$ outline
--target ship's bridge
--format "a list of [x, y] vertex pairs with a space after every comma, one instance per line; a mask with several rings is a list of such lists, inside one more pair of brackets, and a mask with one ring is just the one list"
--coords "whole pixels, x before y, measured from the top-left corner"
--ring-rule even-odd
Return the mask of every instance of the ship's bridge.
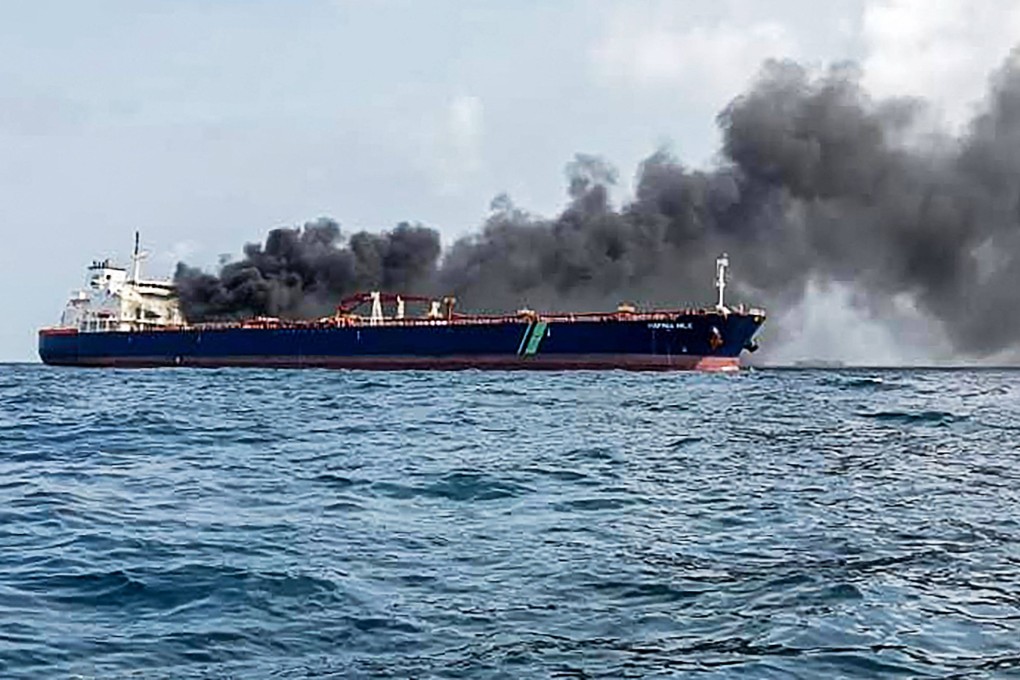
[[130, 331], [148, 328], [181, 325], [183, 321], [174, 287], [169, 281], [141, 280], [140, 262], [146, 256], [138, 249], [138, 238], [136, 233], [136, 239], [132, 271], [130, 276], [125, 268], [117, 266], [108, 259], [92, 262], [87, 269], [84, 288], [73, 292], [62, 315], [60, 327], [73, 328], [81, 332]]
[[85, 284], [85, 289], [97, 290], [106, 288], [111, 289], [120, 287], [127, 281], [127, 273], [125, 269], [112, 264], [110, 259], [99, 261], [93, 261], [87, 269]]

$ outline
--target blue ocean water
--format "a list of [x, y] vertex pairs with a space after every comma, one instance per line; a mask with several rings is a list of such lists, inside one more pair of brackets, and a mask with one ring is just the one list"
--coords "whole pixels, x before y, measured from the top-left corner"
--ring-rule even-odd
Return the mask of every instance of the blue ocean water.
[[79, 370], [0, 365], [0, 678], [657, 677], [999, 677], [1020, 672], [1020, 371], [759, 371], [739, 375], [591, 373], [396, 373], [230, 370]]

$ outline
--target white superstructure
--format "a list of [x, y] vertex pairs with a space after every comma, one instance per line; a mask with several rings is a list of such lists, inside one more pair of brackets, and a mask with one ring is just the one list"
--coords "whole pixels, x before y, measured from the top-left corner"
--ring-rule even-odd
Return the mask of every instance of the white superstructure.
[[109, 260], [95, 261], [88, 267], [84, 288], [73, 292], [62, 315], [60, 326], [66, 328], [74, 328], [81, 332], [126, 331], [141, 330], [149, 328], [182, 325], [184, 321], [173, 284], [168, 281], [145, 280], [141, 278], [140, 264], [145, 255], [139, 251], [138, 238], [136, 234], [131, 277], [125, 268], [116, 266]]

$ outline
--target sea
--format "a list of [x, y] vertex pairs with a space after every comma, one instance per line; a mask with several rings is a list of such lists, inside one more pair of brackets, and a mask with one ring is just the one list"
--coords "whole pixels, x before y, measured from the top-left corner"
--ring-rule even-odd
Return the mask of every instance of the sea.
[[756, 370], [733, 375], [701, 374], [303, 371], [223, 369], [102, 370], [0, 365], [0, 678], [878, 678], [1020, 678], [1020, 372], [1005, 370]]

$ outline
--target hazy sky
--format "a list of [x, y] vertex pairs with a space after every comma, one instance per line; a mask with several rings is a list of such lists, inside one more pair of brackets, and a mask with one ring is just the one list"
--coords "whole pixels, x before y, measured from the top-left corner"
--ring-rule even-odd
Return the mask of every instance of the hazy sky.
[[[146, 272], [168, 277], [177, 259], [210, 266], [220, 253], [238, 253], [243, 242], [261, 239], [269, 228], [332, 215], [347, 229], [384, 229], [408, 219], [439, 228], [447, 241], [474, 228], [484, 219], [491, 196], [506, 190], [520, 206], [542, 213], [554, 212], [564, 200], [563, 166], [577, 151], [604, 155], [630, 179], [639, 160], [664, 143], [694, 166], [711, 163], [716, 146], [715, 116], [748, 82], [766, 57], [792, 58], [816, 66], [852, 59], [863, 65], [865, 82], [876, 96], [897, 94], [928, 97], [945, 125], [960, 125], [984, 89], [988, 75], [1020, 39], [1020, 3], [1004, 0], [788, 0], [558, 1], [126, 0], [3, 0], [0, 7], [0, 284], [6, 292], [0, 305], [0, 360], [35, 360], [35, 329], [56, 321], [71, 289], [80, 285], [87, 261], [110, 255], [125, 260], [136, 228], [153, 254]], [[616, 198], [626, 199], [627, 181]]]

